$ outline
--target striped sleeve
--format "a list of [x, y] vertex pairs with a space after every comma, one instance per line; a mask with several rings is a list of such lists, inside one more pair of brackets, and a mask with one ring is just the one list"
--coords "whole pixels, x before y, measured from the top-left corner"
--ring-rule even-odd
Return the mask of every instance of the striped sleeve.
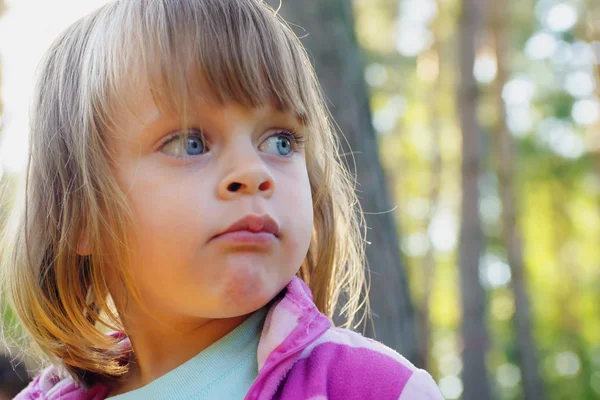
[[443, 400], [442, 395], [430, 375], [423, 370], [417, 368], [405, 358], [385, 345], [345, 329], [333, 328], [305, 349], [288, 375], [285, 387], [282, 392], [281, 399], [309, 398], [313, 399], [330, 398], [341, 398], [349, 400], [379, 399], [386, 400]]
[[444, 399], [435, 382], [431, 376], [426, 371], [418, 369], [413, 372], [413, 374], [405, 385], [403, 390], [398, 400], [442, 400]]

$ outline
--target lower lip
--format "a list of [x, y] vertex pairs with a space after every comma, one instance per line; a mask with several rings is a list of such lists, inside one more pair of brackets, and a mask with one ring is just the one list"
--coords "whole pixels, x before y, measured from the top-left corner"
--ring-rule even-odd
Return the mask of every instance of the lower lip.
[[277, 240], [276, 236], [270, 233], [266, 232], [253, 232], [245, 230], [237, 231], [225, 233], [218, 236], [213, 239], [217, 241], [233, 243], [245, 245], [266, 246], [273, 244]]

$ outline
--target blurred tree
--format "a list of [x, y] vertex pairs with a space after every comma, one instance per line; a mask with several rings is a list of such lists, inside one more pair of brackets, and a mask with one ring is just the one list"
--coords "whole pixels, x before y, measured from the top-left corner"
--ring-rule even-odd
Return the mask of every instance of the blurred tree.
[[[442, 175], [441, 138], [442, 123], [441, 102], [443, 86], [442, 81], [442, 76], [444, 69], [443, 47], [440, 35], [442, 16], [439, 12], [433, 24], [433, 44], [429, 56], [437, 63], [435, 76], [431, 77], [434, 81], [430, 89], [428, 102], [431, 106], [431, 113], [428, 117], [432, 139], [430, 148], [431, 170], [430, 186], [428, 194], [429, 210], [426, 221], [426, 231], [430, 233], [433, 228], [433, 222], [441, 202], [440, 196]], [[435, 247], [430, 234], [427, 234], [428, 248], [423, 259], [422, 272], [423, 292], [420, 306], [421, 328], [421, 339], [422, 357], [425, 363], [425, 369], [431, 373], [434, 369], [429, 352], [432, 346], [431, 311], [431, 301], [436, 268]], [[435, 0], [439, 11], [442, 5], [440, 0]]]
[[486, 367], [486, 356], [489, 344], [488, 332], [486, 325], [486, 294], [480, 282], [480, 260], [484, 244], [479, 203], [480, 199], [479, 182], [482, 166], [481, 158], [482, 148], [481, 130], [478, 120], [479, 89], [473, 73], [478, 39], [482, 35], [483, 0], [462, 0], [458, 40], [460, 77], [457, 88], [460, 126], [462, 131], [462, 187], [461, 222], [459, 248], [459, 263], [462, 309], [462, 346], [463, 368], [462, 375], [464, 388], [463, 400], [492, 399], [492, 393]]
[[495, 1], [491, 1], [490, 23], [497, 68], [494, 96], [496, 107], [496, 124], [493, 137], [496, 166], [498, 181], [498, 188], [502, 209], [502, 232], [504, 245], [511, 273], [511, 284], [515, 305], [515, 312], [513, 316], [519, 361], [522, 378], [523, 391], [525, 400], [542, 400], [546, 398], [543, 382], [539, 373], [538, 361], [536, 344], [532, 335], [530, 310], [523, 256], [523, 245], [517, 222], [517, 203], [514, 191], [514, 171], [516, 162], [514, 154], [514, 143], [507, 126], [506, 115], [506, 108], [502, 93], [508, 79], [507, 60], [510, 56], [507, 44], [507, 31], [510, 8], [506, 4]]
[[[399, 252], [399, 240], [383, 170], [379, 159], [377, 141], [371, 121], [369, 97], [364, 80], [363, 64], [355, 33], [352, 2], [347, 0], [323, 0], [319, 1], [288, 1], [283, 3], [281, 13], [289, 22], [301, 26], [295, 32], [300, 36], [310, 55], [326, 97], [330, 101], [332, 115], [349, 143], [343, 143], [345, 152], [354, 154], [349, 160], [350, 167], [357, 176], [360, 203], [366, 214], [366, 221], [368, 228], [367, 239], [370, 244], [366, 247], [367, 260], [370, 272], [370, 302], [374, 325], [366, 324], [365, 334], [374, 337], [400, 352], [417, 365], [423, 365], [420, 355], [417, 333], [417, 320], [412, 303], [405, 269]], [[269, 0], [270, 5], [277, 10], [280, 4], [279, 0]]]

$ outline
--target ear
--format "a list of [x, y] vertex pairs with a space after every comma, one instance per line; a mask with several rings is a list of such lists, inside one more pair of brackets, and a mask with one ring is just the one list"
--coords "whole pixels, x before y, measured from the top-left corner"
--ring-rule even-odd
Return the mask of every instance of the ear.
[[87, 233], [87, 230], [84, 229], [82, 232], [78, 242], [76, 251], [78, 255], [83, 256], [89, 256], [90, 252], [89, 237]]

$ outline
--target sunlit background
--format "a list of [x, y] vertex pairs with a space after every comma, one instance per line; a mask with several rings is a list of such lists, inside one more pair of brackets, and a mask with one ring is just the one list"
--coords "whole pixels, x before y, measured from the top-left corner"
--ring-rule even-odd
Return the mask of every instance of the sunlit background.
[[[532, 333], [538, 350], [538, 363], [548, 399], [600, 399], [600, 108], [598, 74], [600, 51], [600, 2], [596, 0], [517, 0], [504, 2], [511, 7], [505, 64], [509, 74], [500, 94], [506, 107], [506, 121], [516, 148], [516, 173], [514, 185], [531, 314]], [[458, 74], [457, 37], [460, 0], [354, 0], [357, 33], [365, 58], [364, 76], [371, 92], [372, 123], [378, 135], [380, 151], [394, 205], [398, 205], [397, 221], [413, 301], [417, 310], [428, 309], [432, 336], [427, 365], [447, 399], [460, 399], [463, 392], [460, 327], [461, 312], [457, 259], [460, 223], [461, 132], [457, 117], [456, 83]], [[512, 276], [502, 238], [502, 205], [498, 188], [496, 149], [491, 138], [496, 120], [495, 107], [498, 58], [491, 37], [494, 27], [489, 19], [481, 22], [486, 28], [479, 47], [473, 72], [480, 87], [479, 114], [484, 136], [484, 169], [480, 184], [480, 203], [486, 246], [480, 265], [480, 282], [486, 290], [490, 347], [486, 363], [498, 399], [517, 399], [522, 397], [522, 372], [518, 362], [514, 326], [515, 303], [511, 285]], [[0, 140], [0, 176], [20, 177], [24, 171], [27, 148], [28, 104], [32, 89], [32, 78], [41, 56], [61, 30], [81, 16], [106, 2], [101, 0], [8, 0], [0, 25], [1, 92], [3, 107]]]
[[32, 80], [37, 66], [44, 52], [59, 33], [78, 18], [90, 12], [107, 1], [102, 0], [87, 0], [83, 1], [71, 0], [50, 1], [36, 0], [5, 0], [6, 11], [0, 23], [0, 55], [2, 62], [2, 100], [4, 107], [2, 118], [2, 138], [0, 142], [0, 177], [6, 171], [16, 173], [22, 172], [25, 167], [27, 147], [28, 113], [29, 100], [33, 89]]
[[[597, 62], [600, 57], [600, 2], [540, 0], [506, 1], [512, 15], [508, 25], [507, 81], [500, 91], [506, 107], [506, 121], [517, 148], [515, 184], [535, 342], [538, 346], [540, 371], [546, 386], [545, 399], [600, 399], [600, 201], [600, 111]], [[430, 308], [433, 329], [432, 366], [443, 394], [450, 399], [460, 398], [463, 391], [460, 330], [461, 309], [457, 281], [457, 250], [459, 230], [461, 138], [456, 112], [456, 82], [458, 73], [457, 36], [460, 2], [455, 0], [364, 0], [355, 2], [359, 38], [368, 58], [365, 77], [372, 90], [373, 123], [380, 140], [381, 155], [394, 186], [402, 236], [402, 251], [406, 257], [415, 305], [427, 298], [423, 288], [432, 287]], [[491, 348], [487, 365], [499, 398], [512, 399], [523, 398], [522, 380], [512, 323], [515, 311], [514, 297], [510, 288], [511, 274], [502, 238], [502, 210], [494, 162], [496, 150], [490, 137], [494, 130], [494, 104], [497, 63], [492, 41], [493, 19], [488, 17], [473, 71], [480, 86], [480, 119], [484, 133], [484, 171], [480, 184], [480, 205], [487, 245], [480, 266], [480, 281], [487, 290]], [[435, 276], [423, 276], [431, 250], [435, 259]], [[440, 152], [442, 171], [434, 170], [436, 151]], [[439, 198], [432, 204], [431, 194], [438, 181]], [[486, 2], [489, 13], [493, 2]]]

